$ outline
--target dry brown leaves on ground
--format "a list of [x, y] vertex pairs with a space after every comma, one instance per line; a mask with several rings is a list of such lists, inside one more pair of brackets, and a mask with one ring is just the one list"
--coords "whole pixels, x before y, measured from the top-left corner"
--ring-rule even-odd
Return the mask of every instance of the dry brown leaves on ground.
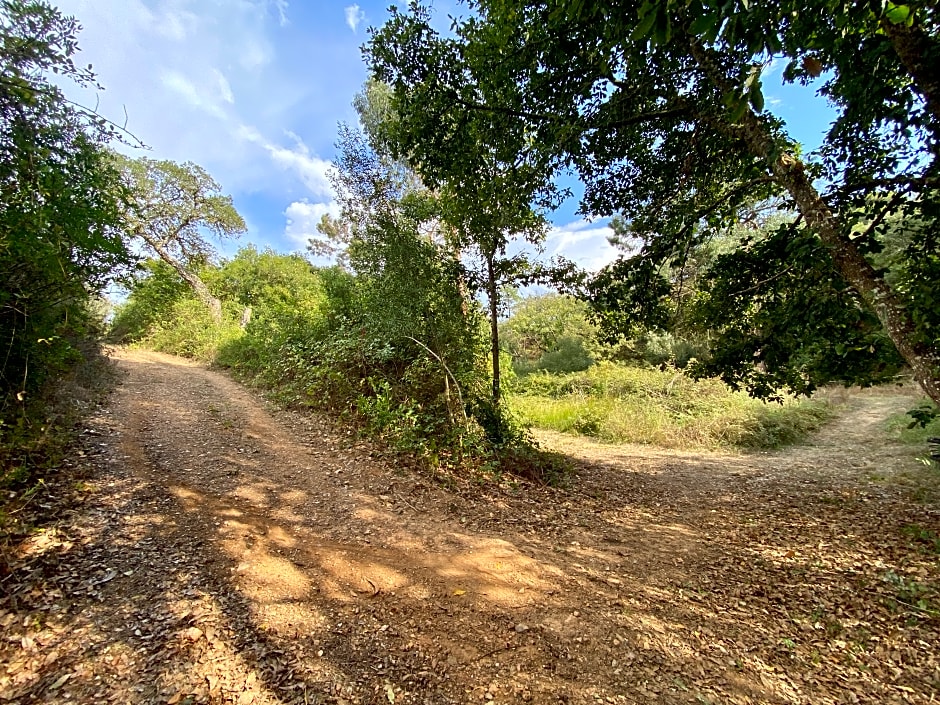
[[118, 357], [126, 378], [109, 403], [88, 424], [80, 449], [33, 507], [49, 519], [16, 543], [0, 599], [0, 700], [15, 703], [442, 703], [928, 703], [940, 697], [938, 561], [940, 521], [933, 477], [882, 431], [885, 416], [911, 403], [905, 393], [858, 395], [842, 418], [805, 447], [768, 455], [693, 454], [597, 445], [555, 435], [544, 440], [574, 457], [580, 472], [563, 491], [529, 486], [445, 490], [427, 476], [391, 466], [363, 444], [314, 417], [274, 411], [221, 374], [167, 356], [127, 351]]

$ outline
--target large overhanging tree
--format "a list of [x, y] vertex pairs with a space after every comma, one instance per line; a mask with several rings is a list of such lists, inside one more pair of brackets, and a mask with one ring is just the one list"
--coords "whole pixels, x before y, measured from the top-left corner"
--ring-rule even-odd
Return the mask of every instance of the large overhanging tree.
[[220, 300], [214, 296], [195, 271], [196, 267], [212, 255], [213, 249], [204, 234], [209, 234], [218, 239], [237, 236], [246, 230], [245, 222], [235, 208], [231, 197], [222, 193], [219, 184], [200, 166], [190, 162], [180, 164], [170, 161], [145, 158], [131, 159], [122, 155], [115, 155], [115, 159], [122, 170], [125, 188], [125, 217], [129, 234], [174, 269], [198, 297], [212, 312], [216, 320], [221, 320], [222, 310]]
[[[737, 257], [724, 262], [738, 267], [739, 286], [727, 298], [745, 311], [784, 294], [786, 274], [812, 264], [822, 297], [802, 296], [809, 304], [820, 300], [843, 317], [841, 329], [853, 342], [852, 364], [865, 366], [859, 337], [852, 332], [871, 311], [929, 396], [939, 402], [940, 268], [937, 217], [940, 212], [937, 154], [940, 120], [938, 12], [933, 4], [710, 1], [482, 0], [471, 2], [472, 18], [454, 24], [454, 39], [436, 39], [428, 28], [428, 12], [415, 4], [406, 15], [396, 14], [373, 39], [370, 54], [374, 70], [393, 85], [401, 100], [419, 89], [425, 104], [440, 110], [425, 127], [429, 145], [480, 112], [496, 114], [525, 128], [530, 144], [576, 168], [587, 186], [582, 210], [593, 215], [622, 214], [643, 245], [639, 256], [617, 264], [594, 287], [601, 308], [655, 312], [648, 299], [663, 295], [661, 270], [681, 263], [699, 243], [738, 222], [741, 209], [761, 199], [783, 195], [799, 217], [766, 243], [742, 241]], [[808, 160], [764, 102], [761, 79], [771, 62], [784, 61], [784, 80], [822, 83], [820, 91], [839, 113], [817, 158]], [[770, 343], [759, 328], [738, 327], [734, 334], [750, 337], [751, 358], [738, 357], [739, 368], [800, 367], [802, 337], [790, 349], [766, 355]], [[893, 271], [876, 268], [872, 257], [898, 222], [909, 223]], [[435, 68], [446, 43], [458, 46], [459, 63], [433, 75], [421, 67]], [[766, 380], [725, 369], [726, 378], [766, 394]], [[799, 326], [798, 307], [789, 306], [790, 327]], [[805, 320], [815, 326], [824, 316], [821, 310]], [[842, 379], [865, 380], [857, 369]], [[827, 365], [831, 377], [838, 378], [838, 364]], [[825, 353], [839, 355], [837, 344]]]

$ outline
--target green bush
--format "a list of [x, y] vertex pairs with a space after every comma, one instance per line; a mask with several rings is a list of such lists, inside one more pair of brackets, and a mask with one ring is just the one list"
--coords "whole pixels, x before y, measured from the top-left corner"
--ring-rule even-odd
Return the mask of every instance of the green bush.
[[220, 349], [230, 341], [243, 335], [231, 310], [226, 311], [221, 324], [217, 324], [205, 304], [193, 298], [185, 298], [174, 304], [166, 321], [155, 324], [148, 336], [144, 339], [147, 346], [155, 350], [207, 362], [215, 361]]
[[1, 2], [0, 7], [0, 219], [0, 477], [28, 480], [45, 443], [65, 427], [59, 415], [50, 410], [49, 397], [97, 347], [97, 325], [89, 310], [92, 300], [106, 287], [114, 271], [129, 264], [130, 258], [122, 238], [123, 224], [120, 207], [119, 175], [113, 168], [105, 145], [113, 137], [101, 119], [67, 101], [58, 86], [69, 80], [81, 85], [95, 84], [93, 73], [75, 58], [77, 24], [43, 2]]
[[690, 341], [667, 332], [654, 332], [650, 331], [641, 336], [636, 343], [638, 358], [654, 366], [670, 365], [683, 370], [692, 359], [699, 358], [706, 354], [705, 348]]
[[170, 266], [161, 260], [148, 260], [140, 265], [134, 277], [127, 279], [125, 283], [128, 290], [128, 298], [116, 308], [109, 334], [111, 340], [118, 343], [131, 343], [142, 340], [152, 333], [160, 323], [165, 324], [172, 319], [174, 306], [182, 299], [191, 297], [191, 292], [186, 284]]
[[928, 439], [940, 437], [940, 415], [937, 406], [930, 401], [924, 400], [919, 406], [905, 414], [898, 414], [888, 419], [888, 429], [891, 434], [903, 442], [912, 445], [919, 445], [925, 450], [924, 458], [928, 456]]

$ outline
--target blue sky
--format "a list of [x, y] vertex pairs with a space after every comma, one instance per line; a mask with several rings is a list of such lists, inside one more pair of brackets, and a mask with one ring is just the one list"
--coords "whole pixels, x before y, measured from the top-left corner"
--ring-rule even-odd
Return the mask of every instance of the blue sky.
[[[367, 77], [359, 48], [367, 38], [367, 27], [385, 22], [389, 0], [348, 2], [324, 0], [58, 0], [61, 12], [77, 17], [83, 26], [77, 63], [92, 64], [105, 91], [82, 91], [67, 86], [67, 95], [123, 125], [152, 149], [134, 154], [201, 164], [232, 195], [250, 230], [237, 244], [251, 243], [283, 252], [301, 251], [323, 213], [336, 211], [326, 174], [333, 156], [337, 122], [356, 120], [350, 102]], [[607, 243], [605, 222], [589, 223], [574, 216], [575, 203], [553, 215], [555, 226], [546, 244], [546, 255], [564, 255], [594, 270], [613, 259], [617, 252]], [[805, 89], [780, 86], [779, 71], [763, 79], [769, 107], [789, 122], [792, 134], [809, 147], [817, 146], [832, 116], [822, 101]], [[436, 1], [437, 14], [462, 13], [457, 2]], [[235, 248], [229, 244], [222, 251], [231, 254]]]

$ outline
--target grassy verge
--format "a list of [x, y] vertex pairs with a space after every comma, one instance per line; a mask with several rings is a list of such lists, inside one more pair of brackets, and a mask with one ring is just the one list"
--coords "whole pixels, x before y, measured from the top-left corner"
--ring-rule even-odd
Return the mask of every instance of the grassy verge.
[[[925, 425], [916, 424], [911, 414], [896, 414], [888, 420], [888, 431], [902, 442], [912, 446], [920, 446], [923, 452], [921, 456], [925, 464], [931, 464], [940, 465], [940, 461], [930, 457], [930, 447], [927, 439], [940, 437], [940, 416], [936, 416]], [[936, 408], [925, 399], [917, 409], [921, 411]]]
[[601, 364], [583, 372], [563, 375], [533, 374], [518, 380], [509, 398], [512, 408], [528, 423], [535, 427], [590, 436], [606, 442], [649, 444], [669, 448], [732, 448], [765, 449], [798, 442], [834, 415], [832, 404], [821, 400], [788, 401], [783, 404], [761, 402], [731, 391], [721, 382], [714, 380], [693, 381], [680, 372]]

